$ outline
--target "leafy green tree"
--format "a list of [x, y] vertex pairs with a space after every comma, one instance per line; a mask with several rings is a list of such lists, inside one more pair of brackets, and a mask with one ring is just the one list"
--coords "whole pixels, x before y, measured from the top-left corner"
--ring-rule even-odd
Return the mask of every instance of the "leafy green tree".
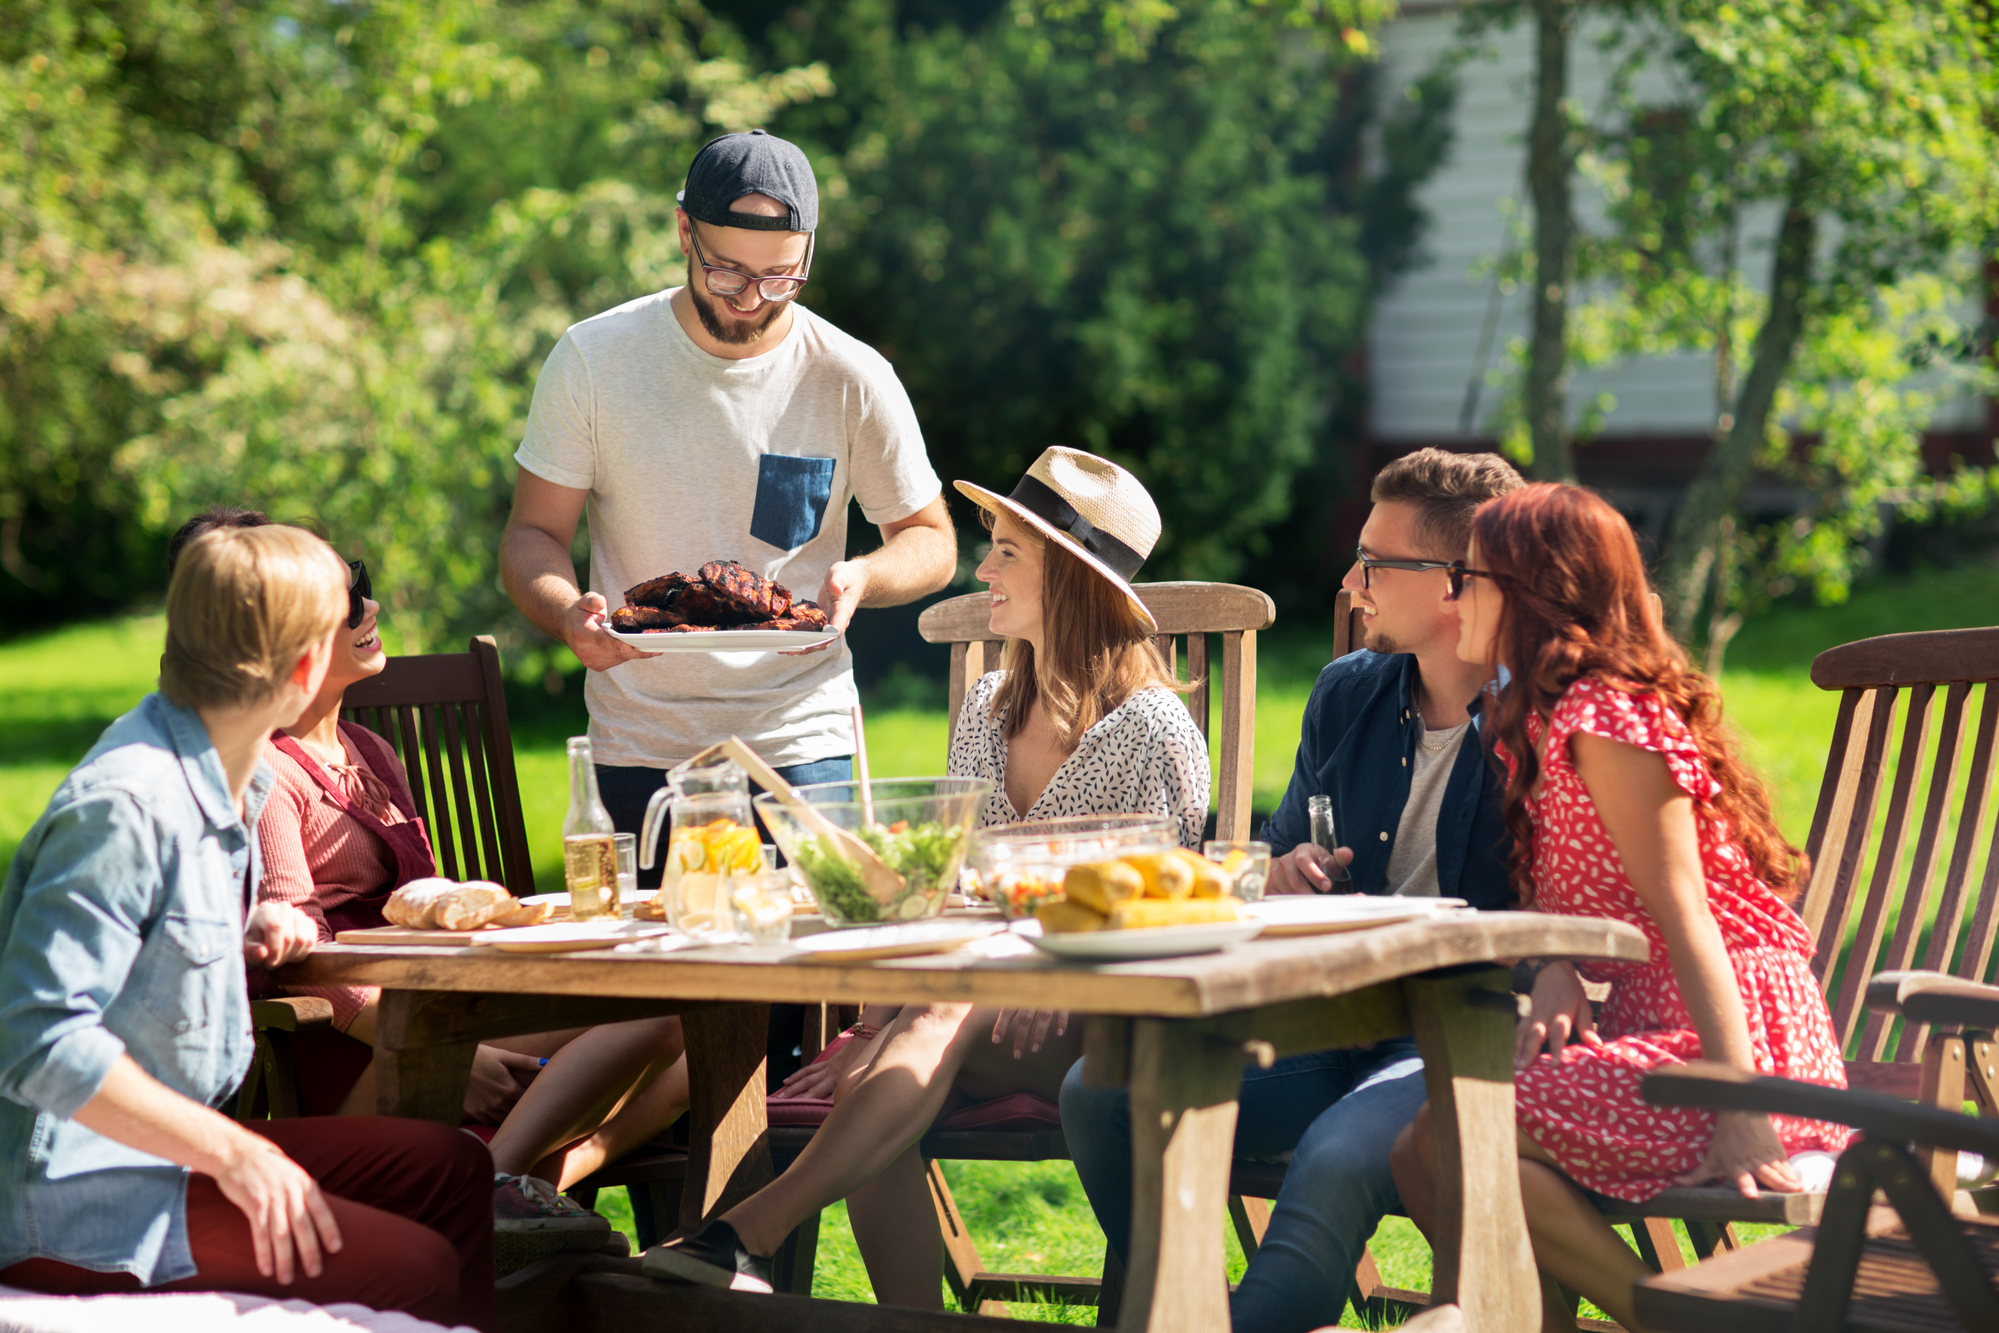
[[[1978, 475], [1926, 478], [1920, 452], [1923, 425], [1943, 393], [1992, 387], [1991, 367], [1962, 320], [1999, 217], [1999, 130], [1990, 6], [1982, 0], [1884, 0], [1826, 5], [1797, 0], [1683, 0], [1666, 8], [1670, 72], [1685, 95], [1675, 106], [1638, 108], [1592, 145], [1614, 225], [1579, 261], [1582, 278], [1609, 282], [1612, 293], [1583, 314], [1575, 343], [1596, 359], [1680, 349], [1706, 351], [1715, 362], [1715, 446], [1675, 515], [1657, 575], [1676, 632], [1692, 641], [1705, 604], [1712, 665], [1745, 612], [1801, 584], [1827, 600], [1844, 596], [1863, 539], [1878, 531], [1884, 509], [1917, 513], [1971, 502], [1987, 483]], [[1757, 468], [1788, 477], [1814, 498], [1805, 512], [1762, 526], [1741, 512], [1744, 487]], [[1759, 213], [1777, 215], [1767, 256], [1744, 244]]]
[[946, 473], [1004, 485], [1049, 444], [1073, 445], [1133, 463], [1160, 502], [1166, 530], [1149, 577], [1232, 577], [1268, 548], [1273, 527], [1293, 510], [1298, 479], [1343, 444], [1332, 423], [1351, 387], [1344, 364], [1358, 346], [1370, 294], [1413, 248], [1419, 224], [1410, 192], [1442, 155], [1450, 82], [1430, 79], [1385, 121], [1389, 168], [1365, 175], [1358, 145], [1371, 108], [1369, 42], [1358, 28], [1294, 22], [1279, 8], [1217, 0], [1140, 21], [1111, 6], [1042, 6], [1018, 0], [895, 32], [888, 4], [825, 6], [779, 21], [769, 39], [779, 64], [827, 54], [842, 97], [797, 108], [783, 125], [816, 145], [833, 175], [815, 307], [888, 353], [916, 403], [933, 456]]

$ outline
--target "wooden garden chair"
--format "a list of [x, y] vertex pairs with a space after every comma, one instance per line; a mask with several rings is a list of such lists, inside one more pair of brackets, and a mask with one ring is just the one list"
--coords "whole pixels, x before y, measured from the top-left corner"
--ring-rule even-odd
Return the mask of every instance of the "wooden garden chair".
[[[1954, 1328], [1972, 1333], [1999, 1328], [1999, 1220], [1955, 1210], [1955, 1179], [1936, 1182], [1933, 1163], [1953, 1160], [1961, 1149], [1999, 1157], [1999, 1122], [1871, 1092], [1834, 1090], [1807, 1083], [1753, 1076], [1720, 1066], [1691, 1065], [1647, 1077], [1644, 1093], [1654, 1103], [1803, 1116], [1846, 1124], [1862, 1131], [1839, 1159], [1818, 1225], [1767, 1240], [1692, 1267], [1638, 1282], [1634, 1292], [1637, 1314], [1648, 1327], [1685, 1333], [1859, 1328], [1927, 1333]], [[1906, 974], [1887, 985], [1885, 1010], [1919, 1026], [1973, 1031], [1985, 1038], [1999, 1022], [1999, 989], [1932, 974]], [[1873, 1203], [1878, 1189], [1887, 1206]]]
[[[1156, 644], [1169, 670], [1176, 672], [1184, 652], [1187, 679], [1196, 682], [1186, 702], [1204, 738], [1209, 735], [1213, 686], [1209, 634], [1221, 638], [1221, 729], [1214, 808], [1217, 840], [1240, 840], [1253, 836], [1250, 825], [1257, 634], [1275, 621], [1274, 603], [1260, 590], [1237, 585], [1191, 582], [1136, 584], [1136, 590], [1159, 626]], [[1039, 1123], [1026, 1129], [951, 1129], [946, 1119], [922, 1141], [932, 1196], [946, 1248], [946, 1280], [964, 1309], [1003, 1315], [1008, 1300], [1097, 1305], [1102, 1285], [1100, 1278], [987, 1272], [951, 1194], [938, 1160], [1047, 1161], [1069, 1158], [1055, 1109], [1044, 1104]], [[965, 699], [980, 675], [999, 668], [1003, 642], [990, 636], [990, 595], [983, 592], [953, 598], [925, 609], [918, 626], [925, 641], [950, 645], [948, 705], [952, 732]], [[773, 1150], [781, 1156], [794, 1155], [814, 1130], [801, 1126], [771, 1130]], [[811, 1260], [808, 1252], [791, 1269], [789, 1291], [809, 1291]], [[1116, 1288], [1115, 1261], [1106, 1253], [1106, 1271]]]

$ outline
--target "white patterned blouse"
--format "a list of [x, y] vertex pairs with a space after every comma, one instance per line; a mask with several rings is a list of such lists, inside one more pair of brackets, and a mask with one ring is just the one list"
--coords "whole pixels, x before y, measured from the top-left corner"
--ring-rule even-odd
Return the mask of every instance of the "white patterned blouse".
[[984, 674], [964, 701], [946, 765], [950, 776], [985, 778], [995, 786], [980, 816], [980, 827], [1031, 819], [1134, 813], [1166, 816], [1177, 822], [1181, 844], [1198, 849], [1206, 822], [1210, 790], [1207, 748], [1181, 696], [1159, 686], [1139, 690], [1088, 729], [1025, 814], [1016, 812], [1005, 790], [1006, 741], [1003, 736], [1004, 715], [996, 715], [993, 706], [1005, 672]]

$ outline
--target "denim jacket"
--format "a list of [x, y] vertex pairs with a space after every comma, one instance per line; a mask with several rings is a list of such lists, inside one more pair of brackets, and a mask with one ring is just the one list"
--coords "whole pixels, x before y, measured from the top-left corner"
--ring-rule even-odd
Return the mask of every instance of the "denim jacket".
[[[1351, 870], [1356, 888], [1363, 893], [1385, 894], [1388, 867], [1412, 780], [1414, 755], [1424, 727], [1413, 700], [1418, 666], [1413, 654], [1386, 655], [1364, 650], [1343, 656], [1322, 669], [1305, 712], [1294, 772], [1282, 802], [1262, 832], [1277, 856], [1310, 839], [1308, 798], [1317, 793], [1331, 796], [1338, 841], [1353, 850]], [[1447, 784], [1436, 831], [1439, 896], [1463, 898], [1481, 910], [1506, 910], [1517, 905], [1506, 878], [1511, 843], [1498, 806], [1500, 774], [1478, 739], [1479, 722], [1474, 704], [1474, 731], [1460, 747]]]
[[100, 1271], [129, 1271], [151, 1286], [194, 1274], [185, 1221], [186, 1169], [95, 1134], [70, 1118], [93, 1096], [121, 1052], [162, 1083], [200, 1103], [216, 1105], [242, 1082], [252, 1052], [242, 954], [246, 886], [260, 872], [254, 824], [272, 784], [270, 769], [260, 766], [238, 818], [220, 759], [198, 714], [154, 694], [112, 725], [60, 787], [18, 850], [0, 892], [0, 1269], [34, 1256]]

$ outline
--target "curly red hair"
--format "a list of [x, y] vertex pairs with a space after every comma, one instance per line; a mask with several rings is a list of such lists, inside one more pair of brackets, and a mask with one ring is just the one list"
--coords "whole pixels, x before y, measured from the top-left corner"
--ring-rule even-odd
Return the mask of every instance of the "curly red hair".
[[1580, 487], [1541, 482], [1484, 503], [1473, 520], [1473, 564], [1491, 573], [1505, 600], [1492, 651], [1512, 676], [1490, 711], [1492, 738], [1512, 760], [1500, 806], [1513, 841], [1509, 878], [1523, 905], [1532, 900], [1532, 827], [1527, 800], [1540, 775], [1540, 758], [1528, 734], [1530, 716], [1548, 722], [1559, 699], [1576, 679], [1589, 675], [1632, 694], [1655, 694], [1685, 722], [1721, 791], [1712, 802], [1696, 800], [1697, 818], [1725, 821], [1763, 882], [1784, 893], [1805, 880], [1805, 857], [1785, 840], [1776, 825], [1766, 787], [1741, 758], [1731, 731], [1723, 722], [1720, 694], [1714, 682], [1690, 666], [1686, 652], [1664, 629], [1634, 536], [1627, 521], [1601, 497]]

